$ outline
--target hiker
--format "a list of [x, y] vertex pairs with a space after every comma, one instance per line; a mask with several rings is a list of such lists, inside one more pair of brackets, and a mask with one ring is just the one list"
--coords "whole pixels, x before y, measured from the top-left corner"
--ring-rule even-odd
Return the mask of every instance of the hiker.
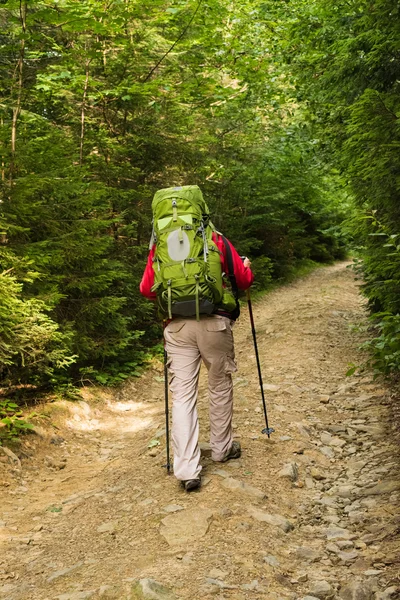
[[165, 319], [164, 338], [171, 378], [170, 389], [173, 395], [172, 420], [172, 437], [174, 453], [174, 474], [188, 492], [201, 486], [200, 450], [198, 444], [199, 428], [196, 404], [201, 359], [207, 367], [210, 404], [210, 442], [213, 461], [223, 462], [241, 457], [241, 444], [233, 439], [232, 429], [233, 395], [232, 373], [236, 371], [232, 326], [239, 313], [237, 296], [226, 287], [222, 276], [228, 275], [234, 293], [249, 288], [253, 281], [249, 258], [241, 258], [231, 243], [214, 229], [210, 221], [208, 208], [197, 185], [171, 188], [157, 192], [153, 201], [154, 228], [147, 263], [140, 286], [141, 293], [149, 299], [157, 301], [161, 313]]

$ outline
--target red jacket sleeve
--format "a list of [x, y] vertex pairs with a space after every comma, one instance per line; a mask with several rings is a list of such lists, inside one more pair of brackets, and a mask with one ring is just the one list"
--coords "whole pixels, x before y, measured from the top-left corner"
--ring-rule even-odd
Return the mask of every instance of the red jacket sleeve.
[[149, 253], [147, 263], [142, 278], [140, 285], [140, 291], [142, 295], [151, 300], [156, 300], [156, 293], [151, 291], [151, 289], [154, 284], [154, 278], [153, 261], [155, 250], [155, 246], [154, 244]]
[[[231, 250], [235, 275], [238, 288], [242, 290], [248, 289], [252, 284], [254, 280], [254, 276], [250, 268], [244, 267], [243, 262], [236, 250], [229, 240], [227, 240]], [[222, 236], [213, 233], [213, 239], [222, 254], [222, 267], [224, 272], [228, 273], [229, 269], [228, 268], [225, 245]]]

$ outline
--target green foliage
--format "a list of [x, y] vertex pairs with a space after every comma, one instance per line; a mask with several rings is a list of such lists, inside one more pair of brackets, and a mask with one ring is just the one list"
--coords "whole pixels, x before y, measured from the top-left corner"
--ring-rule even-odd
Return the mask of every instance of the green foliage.
[[82, 383], [91, 383], [110, 386], [121, 384], [129, 377], [140, 377], [143, 371], [142, 369], [149, 361], [151, 357], [151, 353], [138, 352], [136, 361], [117, 363], [110, 363], [102, 370], [97, 370], [92, 366], [84, 367], [80, 369]]
[[74, 361], [75, 357], [70, 353], [71, 339], [70, 333], [60, 331], [58, 325], [44, 312], [49, 309], [42, 301], [35, 299], [21, 299], [21, 286], [10, 273], [4, 272], [0, 274], [0, 379], [4, 380], [9, 377], [14, 377], [20, 382], [25, 382], [29, 379], [32, 384], [36, 378], [45, 377], [49, 378], [55, 371], [69, 367]]
[[374, 340], [364, 346], [372, 351], [372, 360], [376, 370], [386, 374], [399, 370], [398, 352], [400, 348], [400, 339], [397, 327], [400, 310], [399, 278], [400, 272], [398, 235], [400, 230], [399, 173], [398, 151], [400, 146], [399, 116], [400, 112], [400, 78], [399, 45], [400, 34], [399, 3], [394, 0], [379, 0], [369, 5], [362, 0], [331, 2], [320, 0], [310, 3], [301, 1], [293, 3], [294, 11], [291, 15], [291, 40], [284, 50], [290, 59], [298, 98], [307, 99], [311, 121], [320, 140], [320, 152], [341, 171], [349, 183], [350, 192], [354, 198], [357, 210], [350, 220], [362, 262], [360, 272], [365, 282], [363, 289], [368, 300], [378, 334]]
[[272, 283], [273, 269], [272, 263], [271, 259], [266, 256], [262, 256], [255, 258], [252, 262], [251, 268], [254, 274], [255, 280], [254, 288], [264, 290]]
[[3, 441], [18, 441], [20, 435], [30, 431], [33, 429], [33, 425], [23, 418], [22, 412], [17, 404], [5, 399], [6, 400], [0, 400], [0, 446]]
[[377, 313], [372, 316], [371, 320], [376, 336], [365, 342], [361, 347], [369, 352], [369, 358], [365, 364], [374, 370], [376, 374], [390, 375], [391, 373], [400, 371], [400, 315], [389, 313]]
[[[6, 297], [2, 317], [6, 334], [0, 376], [9, 383], [22, 381], [58, 387], [88, 381], [111, 385], [137, 374], [147, 348], [158, 341], [160, 333], [153, 306], [139, 295], [139, 283], [146, 262], [151, 225], [151, 200], [156, 189], [181, 184], [199, 184], [212, 209], [217, 226], [233, 241], [241, 253], [253, 258], [259, 289], [288, 276], [302, 260], [328, 262], [344, 255], [344, 241], [338, 233], [349, 203], [338, 173], [326, 167], [313, 127], [307, 124], [307, 109], [294, 96], [293, 79], [282, 54], [290, 47], [291, 8], [286, 3], [245, 1], [225, 3], [221, 0], [150, 2], [114, 2], [111, 11], [101, 0], [59, 1], [56, 10], [43, 0], [1, 2], [0, 62], [0, 122], [1, 170], [0, 237], [5, 231], [8, 253], [0, 253], [1, 270], [14, 269], [3, 277]], [[28, 334], [27, 321], [36, 323]]]

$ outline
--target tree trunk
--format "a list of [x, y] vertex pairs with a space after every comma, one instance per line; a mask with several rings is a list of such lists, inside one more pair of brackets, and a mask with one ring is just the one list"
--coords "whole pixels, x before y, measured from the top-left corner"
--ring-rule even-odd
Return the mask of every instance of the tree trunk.
[[[18, 61], [16, 67], [15, 74], [17, 93], [15, 105], [13, 109], [11, 135], [11, 150], [10, 173], [10, 183], [12, 182], [14, 170], [17, 134], [17, 123], [21, 110], [21, 106], [23, 83], [23, 69], [25, 50], [25, 38], [23, 38], [20, 43], [20, 49]], [[24, 36], [26, 32], [26, 26], [27, 4], [26, 0], [20, 0], [20, 9], [19, 7], [21, 27]]]
[[[5, 163], [4, 154], [2, 158], [1, 171], [1, 179], [3, 183], [5, 180]], [[4, 126], [4, 121], [2, 117], [1, 119], [1, 128], [5, 127]], [[0, 201], [1, 203], [1, 198]]]
[[89, 76], [89, 67], [91, 60], [87, 58], [85, 66], [85, 81], [82, 101], [81, 116], [81, 123], [80, 146], [80, 158], [79, 163], [81, 167], [83, 163], [83, 149], [85, 129], [85, 113], [87, 93], [88, 88]]

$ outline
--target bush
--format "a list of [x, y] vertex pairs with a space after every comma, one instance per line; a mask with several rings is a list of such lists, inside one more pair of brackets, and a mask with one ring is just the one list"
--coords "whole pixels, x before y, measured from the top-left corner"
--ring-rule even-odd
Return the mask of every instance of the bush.
[[71, 335], [67, 333], [61, 333], [58, 326], [45, 312], [49, 310], [43, 301], [35, 299], [21, 299], [22, 286], [9, 272], [2, 272], [0, 276], [0, 382], [5, 383], [8, 377], [23, 383], [28, 382], [38, 384], [48, 380], [56, 371], [67, 367], [73, 363], [76, 358], [70, 353]]
[[272, 261], [270, 258], [264, 256], [255, 258], [252, 262], [251, 267], [254, 274], [255, 281], [254, 288], [262, 290], [267, 289], [272, 282], [272, 274], [273, 270]]

